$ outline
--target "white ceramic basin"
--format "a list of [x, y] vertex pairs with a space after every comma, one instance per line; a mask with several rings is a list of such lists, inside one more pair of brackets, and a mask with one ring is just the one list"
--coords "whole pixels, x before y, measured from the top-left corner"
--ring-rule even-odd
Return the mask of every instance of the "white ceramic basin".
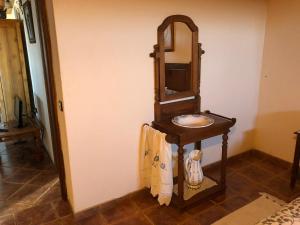
[[211, 125], [215, 122], [214, 121], [213, 119], [206, 116], [201, 115], [197, 114], [192, 114], [188, 115], [183, 115], [177, 116], [172, 119], [172, 123], [178, 126], [190, 128], [197, 128], [206, 127]]

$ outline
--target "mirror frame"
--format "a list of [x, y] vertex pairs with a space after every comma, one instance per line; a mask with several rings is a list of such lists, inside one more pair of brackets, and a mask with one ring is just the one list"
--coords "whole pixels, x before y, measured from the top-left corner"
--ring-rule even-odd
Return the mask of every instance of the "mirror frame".
[[[154, 46], [154, 56], [157, 60], [156, 61], [156, 76], [155, 80], [156, 100], [162, 101], [166, 101], [179, 99], [187, 97], [197, 96], [201, 92], [199, 91], [200, 85], [200, 64], [199, 60], [201, 56], [202, 52], [200, 44], [198, 42], [198, 28], [192, 20], [192, 19], [186, 16], [182, 15], [173, 15], [166, 18], [158, 28], [157, 33], [158, 45]], [[182, 22], [188, 26], [192, 33], [192, 43], [191, 72], [191, 90], [180, 92], [170, 95], [166, 95], [165, 90], [166, 77], [165, 70], [165, 61], [164, 38], [164, 32], [169, 25], [173, 26], [172, 25], [176, 22]]]

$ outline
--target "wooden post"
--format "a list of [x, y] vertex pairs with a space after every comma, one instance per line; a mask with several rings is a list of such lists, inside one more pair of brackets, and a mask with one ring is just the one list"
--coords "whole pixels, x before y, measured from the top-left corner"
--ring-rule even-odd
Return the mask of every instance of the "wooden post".
[[35, 135], [34, 138], [36, 147], [35, 145], [35, 149], [34, 152], [35, 154], [35, 159], [38, 161], [42, 161], [44, 157], [43, 156], [43, 149], [41, 139], [41, 130], [42, 129], [38, 128], [37, 129], [34, 135]]
[[195, 149], [200, 150], [201, 150], [201, 141], [197, 141], [194, 146]]
[[221, 181], [220, 181], [222, 186], [225, 187], [226, 183], [226, 171], [227, 155], [227, 151], [228, 143], [227, 145], [228, 137], [228, 132], [230, 131], [227, 131], [227, 132], [223, 134], [222, 139], [223, 139], [222, 144], [222, 152], [221, 169]]
[[184, 150], [182, 145], [179, 145], [178, 148], [178, 192], [179, 202], [182, 203], [183, 203], [184, 199], [183, 200], [184, 192]]

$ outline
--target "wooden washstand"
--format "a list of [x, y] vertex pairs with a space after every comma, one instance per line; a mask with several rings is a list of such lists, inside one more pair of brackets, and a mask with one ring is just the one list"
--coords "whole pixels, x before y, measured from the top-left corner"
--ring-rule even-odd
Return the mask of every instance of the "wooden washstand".
[[[198, 28], [189, 17], [182, 15], [174, 15], [166, 18], [158, 28], [157, 36], [158, 42], [150, 56], [154, 58], [155, 70], [155, 99], [154, 110], [155, 118], [152, 124], [154, 128], [167, 134], [166, 138], [167, 142], [178, 145], [178, 176], [174, 178], [174, 184], [178, 184], [178, 195], [172, 195], [172, 201], [178, 208], [184, 208], [198, 201], [225, 190], [226, 186], [226, 170], [228, 134], [231, 128], [236, 122], [236, 118], [229, 118], [212, 113], [208, 111], [201, 113], [200, 106], [200, 78], [201, 56], [204, 52], [198, 42]], [[220, 175], [220, 180], [216, 181], [217, 184], [196, 194], [188, 200], [184, 200], [184, 145], [194, 143], [196, 149], [201, 149], [201, 140], [222, 135], [222, 151]], [[211, 126], [200, 128], [187, 128], [178, 126], [172, 123], [172, 118], [176, 116], [186, 114], [202, 114], [214, 119], [215, 122]]]

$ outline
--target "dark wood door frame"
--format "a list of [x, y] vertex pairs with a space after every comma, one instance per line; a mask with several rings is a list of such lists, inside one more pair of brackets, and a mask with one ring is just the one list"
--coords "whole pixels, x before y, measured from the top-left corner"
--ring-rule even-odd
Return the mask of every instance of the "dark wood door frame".
[[65, 171], [61, 141], [57, 110], [58, 102], [54, 76], [53, 63], [53, 58], [49, 27], [46, 5], [46, 0], [36, 0], [37, 15], [38, 25], [38, 30], [40, 34], [40, 39], [41, 45], [43, 66], [44, 70], [45, 84], [49, 114], [50, 125], [52, 141], [53, 148], [54, 158], [60, 181], [62, 198], [65, 200], [68, 200], [67, 195], [66, 183], [65, 178]]

